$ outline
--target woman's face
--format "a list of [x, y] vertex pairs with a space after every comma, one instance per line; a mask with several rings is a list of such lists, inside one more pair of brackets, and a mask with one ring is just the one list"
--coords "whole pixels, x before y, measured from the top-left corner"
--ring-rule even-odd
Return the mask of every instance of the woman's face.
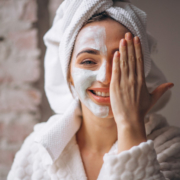
[[112, 67], [112, 62], [114, 53], [119, 50], [119, 45], [120, 39], [124, 38], [125, 33], [129, 31], [124, 26], [117, 22], [111, 19], [107, 19], [99, 22], [93, 22], [86, 25], [82, 28], [78, 35], [76, 39], [75, 44], [73, 51], [72, 56], [70, 67], [70, 81], [74, 87], [77, 93], [82, 104], [86, 106], [95, 116], [102, 118], [112, 118], [113, 116], [111, 106], [110, 104], [109, 89], [111, 79]]

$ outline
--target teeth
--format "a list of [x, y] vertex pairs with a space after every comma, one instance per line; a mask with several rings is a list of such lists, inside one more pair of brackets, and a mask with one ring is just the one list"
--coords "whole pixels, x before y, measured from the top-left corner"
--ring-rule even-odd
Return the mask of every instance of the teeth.
[[95, 94], [99, 96], [108, 97], [109, 96], [109, 92], [105, 93], [105, 92], [94, 91]]
[[98, 95], [101, 96], [101, 92], [94, 92]]

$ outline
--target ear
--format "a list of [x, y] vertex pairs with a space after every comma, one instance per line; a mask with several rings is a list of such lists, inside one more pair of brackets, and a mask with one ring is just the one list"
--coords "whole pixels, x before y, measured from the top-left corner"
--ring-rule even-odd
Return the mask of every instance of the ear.
[[68, 82], [73, 86], [74, 86], [74, 83], [72, 77], [70, 75]]
[[74, 83], [71, 75], [71, 66], [69, 64], [68, 68], [67, 77], [67, 81], [69, 85], [73, 85], [74, 87]]
[[72, 77], [70, 73], [70, 70], [68, 70], [67, 82], [70, 83], [68, 84], [74, 86], [74, 83]]

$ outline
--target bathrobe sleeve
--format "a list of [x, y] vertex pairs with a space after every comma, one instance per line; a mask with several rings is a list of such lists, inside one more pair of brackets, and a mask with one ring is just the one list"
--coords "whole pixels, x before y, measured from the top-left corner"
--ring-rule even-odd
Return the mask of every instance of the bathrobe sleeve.
[[[151, 133], [147, 136], [148, 140], [147, 142], [143, 142], [137, 146], [132, 147], [130, 150], [124, 151], [118, 154], [117, 152], [110, 152], [105, 154], [103, 158], [104, 162], [99, 175], [98, 180], [126, 180], [124, 179], [133, 180], [180, 180], [180, 128], [169, 126], [166, 121], [164, 121], [163, 117], [158, 115], [154, 115], [154, 117], [151, 116], [147, 125], [152, 128], [148, 130]], [[157, 118], [161, 118], [159, 120], [155, 121]]]
[[155, 150], [157, 154], [157, 159], [159, 163], [160, 167], [160, 169], [166, 178], [168, 178], [171, 180], [180, 180], [180, 128], [171, 126], [165, 126], [165, 127], [158, 129], [154, 131], [147, 137], [153, 139]]
[[160, 166], [158, 161], [157, 160], [157, 156], [154, 148], [154, 144], [152, 140], [148, 140], [147, 142], [143, 142], [137, 146], [132, 147], [130, 150], [124, 151], [118, 154], [114, 152], [108, 153], [105, 154], [103, 158], [104, 162], [103, 166], [100, 173], [98, 180], [109, 180], [107, 179], [116, 180], [126, 180], [124, 179], [133, 180], [166, 180], [165, 176], [163, 174], [160, 170]]

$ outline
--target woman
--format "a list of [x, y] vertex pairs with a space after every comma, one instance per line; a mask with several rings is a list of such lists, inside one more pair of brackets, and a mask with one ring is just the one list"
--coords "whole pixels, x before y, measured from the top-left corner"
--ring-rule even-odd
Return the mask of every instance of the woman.
[[[173, 83], [167, 83], [163, 75], [151, 60], [149, 56], [149, 47], [152, 47], [152, 39], [148, 38], [145, 29], [145, 14], [134, 6], [126, 2], [113, 2], [109, 0], [70, 1], [66, 0], [62, 4], [58, 10], [56, 16], [52, 29], [45, 35], [45, 42], [48, 48], [46, 54], [45, 62], [46, 74], [46, 92], [52, 108], [56, 114], [49, 119], [47, 123], [42, 123], [35, 126], [34, 131], [25, 141], [21, 149], [16, 155], [12, 168], [7, 179], [67, 179], [65, 180], [76, 179], [102, 180], [125, 179], [131, 180], [140, 179], [154, 179], [158, 180], [171, 179], [180, 179], [180, 172], [179, 168], [180, 164], [178, 152], [180, 148], [180, 132], [178, 128], [170, 127], [162, 116], [153, 113], [169, 100], [169, 93], [168, 89], [173, 86]], [[67, 10], [66, 14], [63, 10]]]

